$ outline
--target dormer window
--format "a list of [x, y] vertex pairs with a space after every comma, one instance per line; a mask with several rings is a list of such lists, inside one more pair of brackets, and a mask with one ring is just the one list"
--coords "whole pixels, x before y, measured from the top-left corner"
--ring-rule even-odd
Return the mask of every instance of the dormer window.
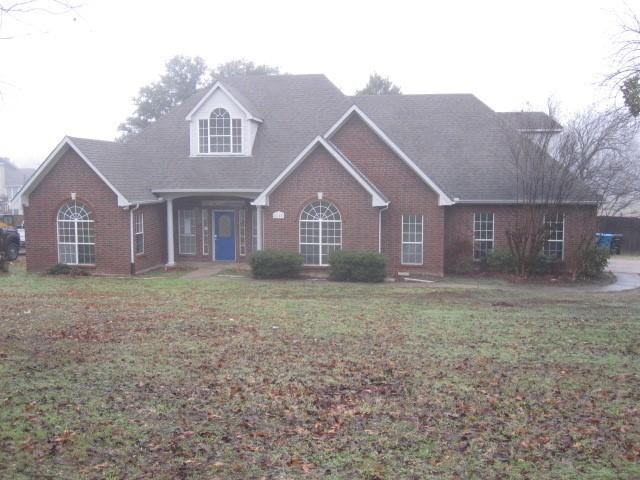
[[242, 153], [242, 122], [240, 118], [232, 118], [227, 110], [223, 108], [216, 108], [211, 113], [209, 119], [199, 119], [199, 149], [200, 153]]

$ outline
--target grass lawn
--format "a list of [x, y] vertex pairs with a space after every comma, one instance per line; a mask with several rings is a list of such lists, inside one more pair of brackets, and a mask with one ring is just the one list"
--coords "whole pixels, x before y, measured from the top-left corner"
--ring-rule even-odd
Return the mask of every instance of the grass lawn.
[[259, 282], [246, 278], [220, 277], [192, 282], [172, 275], [143, 279], [55, 278], [15, 272], [0, 277], [0, 478], [184, 478], [255, 479], [324, 478], [330, 479], [519, 478], [640, 478], [640, 293], [590, 294], [536, 288], [486, 289], [395, 284], [364, 285], [317, 282]]

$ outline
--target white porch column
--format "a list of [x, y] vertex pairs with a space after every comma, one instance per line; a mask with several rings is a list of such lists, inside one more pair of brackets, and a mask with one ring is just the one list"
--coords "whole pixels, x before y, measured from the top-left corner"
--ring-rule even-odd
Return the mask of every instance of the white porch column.
[[174, 232], [173, 209], [173, 199], [168, 197], [166, 201], [167, 213], [167, 261], [166, 266], [171, 267], [175, 266], [174, 251]]
[[257, 206], [257, 220], [256, 224], [257, 248], [258, 251], [263, 250], [263, 206]]

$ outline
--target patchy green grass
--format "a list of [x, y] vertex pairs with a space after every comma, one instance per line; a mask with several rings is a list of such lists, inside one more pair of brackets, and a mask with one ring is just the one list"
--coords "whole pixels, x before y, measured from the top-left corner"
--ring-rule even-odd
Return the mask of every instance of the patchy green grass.
[[0, 278], [0, 478], [310, 478], [413, 479], [436, 478], [640, 478], [640, 292], [601, 295], [533, 288], [451, 288], [396, 284], [365, 285], [319, 282], [259, 282], [246, 278], [217, 277], [189, 282], [172, 274], [148, 279], [56, 278], [15, 273]]

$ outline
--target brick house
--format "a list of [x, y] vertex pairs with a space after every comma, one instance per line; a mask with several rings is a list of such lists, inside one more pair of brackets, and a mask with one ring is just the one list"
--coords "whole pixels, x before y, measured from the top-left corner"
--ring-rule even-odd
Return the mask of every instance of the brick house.
[[[58, 262], [79, 265], [107, 274], [129, 274], [186, 261], [246, 262], [252, 250], [285, 249], [301, 253], [308, 268], [325, 268], [330, 251], [355, 249], [380, 252], [388, 258], [390, 273], [443, 275], [449, 266], [460, 259], [477, 260], [494, 248], [507, 246], [504, 232], [519, 212], [514, 173], [504, 129], [526, 135], [528, 118], [543, 115], [546, 129], [559, 129], [557, 124], [542, 114], [497, 114], [471, 94], [435, 95], [346, 96], [322, 74], [232, 77], [194, 95], [125, 143], [65, 137], [24, 186], [14, 201], [23, 206], [31, 245], [26, 264], [29, 271], [42, 271]], [[544, 252], [563, 258], [570, 257], [579, 230], [593, 223], [595, 229], [596, 201], [588, 195], [568, 202], [562, 213], [545, 219], [552, 233]]]

